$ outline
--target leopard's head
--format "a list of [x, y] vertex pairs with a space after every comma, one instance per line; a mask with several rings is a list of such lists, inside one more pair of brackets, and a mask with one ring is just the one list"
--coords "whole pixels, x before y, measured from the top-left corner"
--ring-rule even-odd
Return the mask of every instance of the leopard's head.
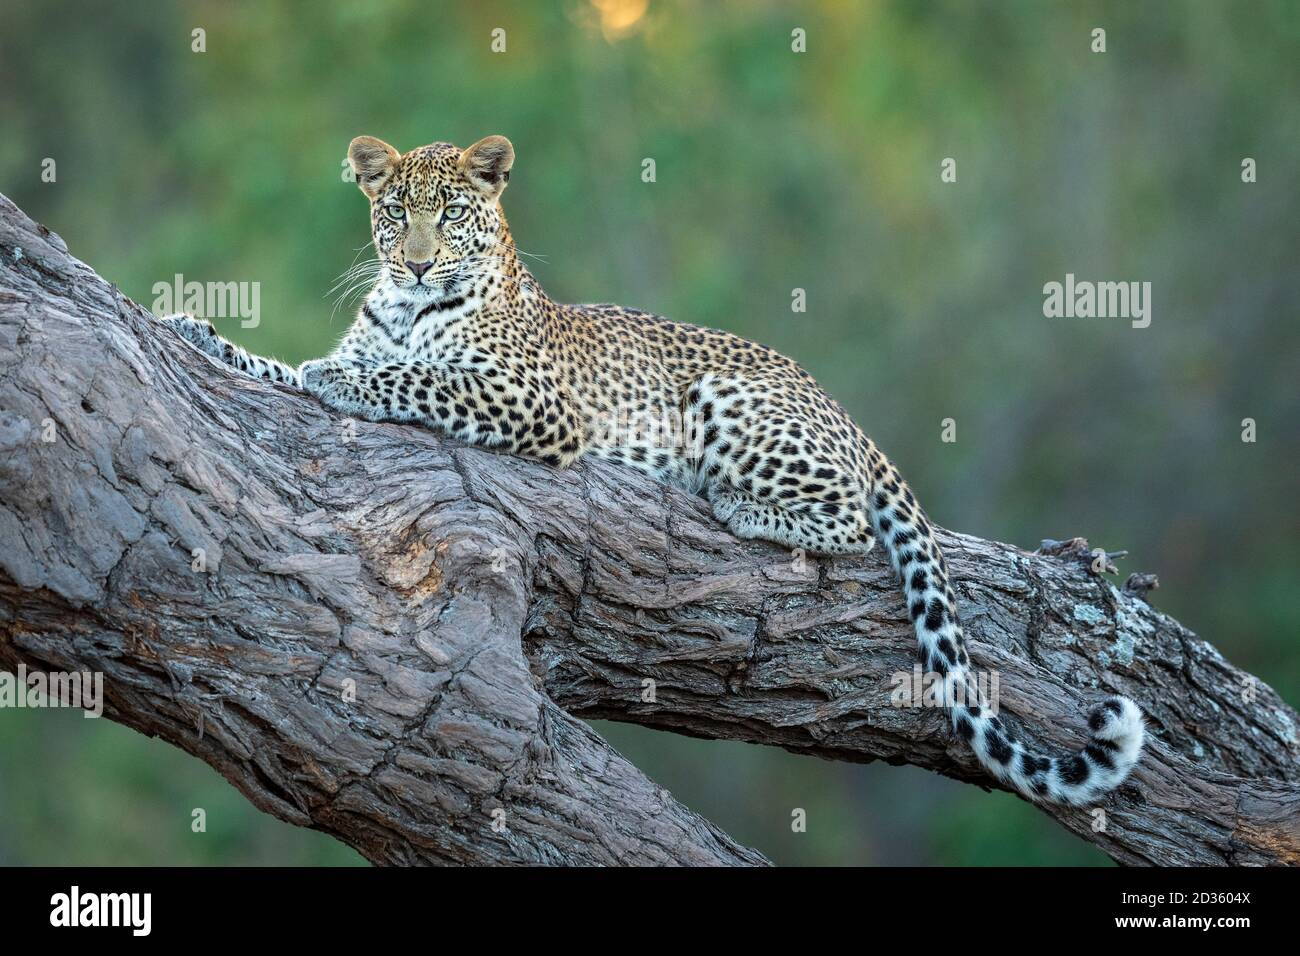
[[389, 144], [370, 136], [359, 136], [351, 142], [347, 158], [360, 188], [370, 201], [373, 243], [387, 282], [413, 296], [435, 298], [455, 295], [462, 284], [494, 271], [510, 240], [499, 200], [508, 180], [515, 154], [510, 141], [494, 134], [463, 150], [449, 143], [438, 142], [401, 154]]

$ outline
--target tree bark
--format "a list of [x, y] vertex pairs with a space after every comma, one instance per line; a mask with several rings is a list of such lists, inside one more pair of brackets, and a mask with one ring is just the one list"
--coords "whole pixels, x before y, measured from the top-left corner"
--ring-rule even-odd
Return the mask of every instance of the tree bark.
[[[834, 759], [914, 764], [982, 786], [994, 785], [935, 709], [893, 706], [893, 675], [912, 672], [915, 640], [886, 558], [801, 558], [768, 543], [735, 541], [698, 499], [612, 465], [585, 462], [566, 472], [455, 443], [413, 426], [342, 421], [306, 395], [246, 379], [199, 354], [70, 255], [61, 240], [0, 196], [0, 669], [103, 672], [107, 717], [176, 745], [211, 764], [266, 813], [332, 834], [377, 863], [762, 864], [766, 861], [681, 805], [605, 744], [578, 717], [612, 718], [697, 736], [751, 741]], [[1271, 864], [1300, 862], [1297, 716], [1270, 688], [1227, 663], [1215, 649], [1145, 601], [1142, 587], [1122, 589], [1089, 572], [1086, 544], [1048, 556], [942, 531], [977, 670], [998, 675], [1002, 716], [1046, 747], [1080, 747], [1086, 705], [1115, 690], [1133, 697], [1148, 713], [1152, 739], [1132, 778], [1100, 808], [1045, 807], [1043, 811], [1125, 864]]]

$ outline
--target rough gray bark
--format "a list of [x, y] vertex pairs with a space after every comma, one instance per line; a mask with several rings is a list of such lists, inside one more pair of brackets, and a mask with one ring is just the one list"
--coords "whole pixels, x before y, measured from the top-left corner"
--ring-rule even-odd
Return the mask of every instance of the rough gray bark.
[[[61, 241], [0, 196], [0, 668], [103, 671], [110, 718], [163, 738], [210, 763], [265, 812], [331, 833], [378, 863], [759, 864], [765, 860], [672, 800], [575, 717], [609, 717], [699, 736], [767, 743], [832, 759], [916, 764], [981, 786], [991, 783], [937, 711], [891, 706], [891, 675], [912, 670], [913, 636], [884, 556], [800, 562], [772, 544], [736, 542], [696, 499], [615, 467], [588, 463], [564, 472], [450, 442], [411, 426], [343, 422], [306, 396], [243, 379], [189, 348], [68, 254]], [[1094, 832], [1091, 810], [1050, 807], [1044, 811], [1124, 863], [1293, 863], [1300, 859], [1297, 717], [1276, 695], [1138, 595], [1091, 575], [1077, 554], [1033, 555], [1005, 545], [942, 532], [978, 670], [998, 672], [1003, 716], [1049, 747], [1078, 747], [1086, 705], [1113, 689], [1135, 698], [1149, 714], [1153, 741], [1131, 780], [1105, 804], [1105, 829]], [[204, 552], [206, 571], [191, 570], [195, 548]]]

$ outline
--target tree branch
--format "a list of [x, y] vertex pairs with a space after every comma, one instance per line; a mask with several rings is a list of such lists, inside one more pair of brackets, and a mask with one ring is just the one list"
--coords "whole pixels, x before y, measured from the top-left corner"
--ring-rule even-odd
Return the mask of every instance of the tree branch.
[[[331, 833], [378, 863], [757, 864], [766, 862], [673, 800], [575, 718], [608, 717], [700, 736], [768, 743], [833, 759], [911, 763], [984, 786], [991, 782], [951, 734], [941, 711], [892, 706], [892, 675], [911, 672], [914, 646], [901, 595], [883, 557], [799, 561], [772, 544], [736, 542], [697, 499], [616, 467], [589, 462], [564, 472], [443, 440], [414, 426], [342, 422], [309, 397], [242, 378], [188, 347], [69, 255], [61, 241], [0, 196], [0, 668], [103, 671], [107, 716], [204, 758], [265, 812]], [[1106, 803], [1103, 829], [1090, 809], [1045, 808], [1057, 820], [1124, 863], [1204, 864], [1300, 862], [1300, 794], [1296, 712], [1138, 594], [1094, 577], [1077, 558], [1027, 554], [1009, 546], [942, 532], [977, 670], [998, 674], [1002, 716], [1055, 748], [1081, 745], [1085, 706], [1113, 690], [1132, 696], [1149, 713], [1153, 739], [1129, 782]]]

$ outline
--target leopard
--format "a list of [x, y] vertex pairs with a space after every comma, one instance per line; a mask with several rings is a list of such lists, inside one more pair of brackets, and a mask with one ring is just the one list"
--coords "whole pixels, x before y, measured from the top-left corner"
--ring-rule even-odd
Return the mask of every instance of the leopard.
[[1109, 696], [1089, 708], [1087, 745], [1075, 752], [1050, 755], [1033, 748], [980, 697], [947, 563], [930, 520], [898, 470], [839, 404], [793, 359], [738, 335], [611, 304], [559, 304], [542, 289], [516, 246], [501, 203], [516, 158], [513, 144], [494, 134], [463, 148], [438, 141], [403, 153], [377, 137], [359, 136], [348, 145], [347, 164], [369, 205], [375, 281], [332, 353], [296, 366], [252, 353], [219, 335], [208, 320], [181, 313], [162, 320], [203, 353], [248, 376], [306, 391], [334, 412], [368, 421], [410, 423], [477, 447], [495, 449], [564, 470], [585, 457], [612, 461], [699, 496], [732, 534], [825, 556], [866, 555], [880, 539], [898, 578], [915, 634], [919, 663], [938, 679], [953, 730], [992, 777], [1033, 801], [1084, 805], [1119, 787], [1138, 760], [1144, 743], [1144, 717], [1138, 705], [1124, 695]]

